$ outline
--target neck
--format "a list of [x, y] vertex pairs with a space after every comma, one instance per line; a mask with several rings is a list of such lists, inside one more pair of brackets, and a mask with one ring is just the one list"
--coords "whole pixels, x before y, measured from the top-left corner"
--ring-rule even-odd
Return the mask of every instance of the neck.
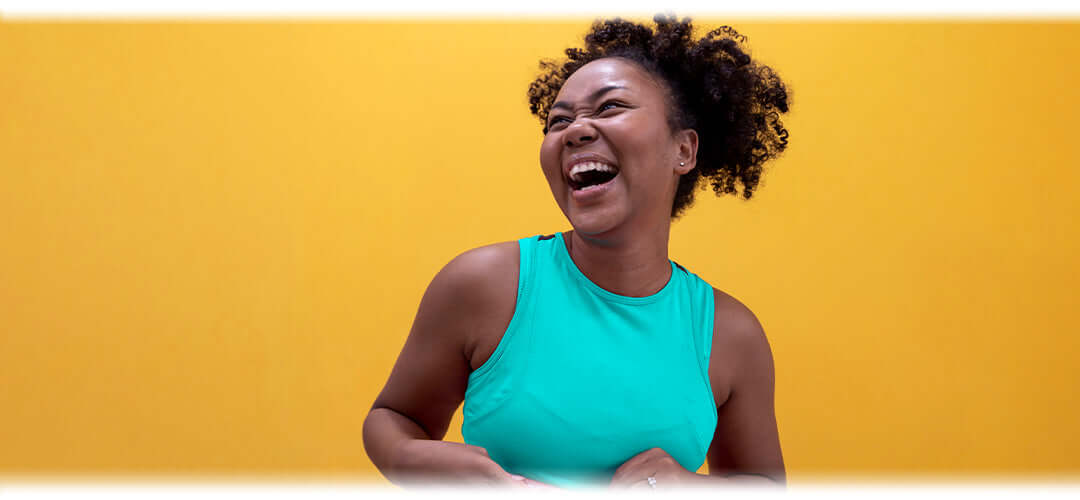
[[644, 297], [657, 293], [667, 284], [671, 276], [671, 268], [667, 254], [670, 230], [670, 221], [649, 232], [637, 232], [631, 237], [613, 238], [602, 235], [583, 235], [574, 230], [563, 234], [570, 257], [582, 273], [591, 281], [609, 292], [630, 297]]

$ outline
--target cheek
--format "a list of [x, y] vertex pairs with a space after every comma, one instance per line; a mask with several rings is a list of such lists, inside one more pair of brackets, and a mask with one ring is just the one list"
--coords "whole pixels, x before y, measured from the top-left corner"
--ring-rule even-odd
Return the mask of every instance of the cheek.
[[560, 170], [559, 153], [558, 147], [556, 142], [546, 138], [541, 145], [540, 152], [540, 162], [545, 175], [550, 178]]
[[650, 167], [649, 172], [657, 175], [671, 173], [673, 169], [672, 161], [674, 146], [668, 138], [671, 132], [665, 127], [651, 127], [638, 136], [635, 143], [637, 155], [645, 160]]

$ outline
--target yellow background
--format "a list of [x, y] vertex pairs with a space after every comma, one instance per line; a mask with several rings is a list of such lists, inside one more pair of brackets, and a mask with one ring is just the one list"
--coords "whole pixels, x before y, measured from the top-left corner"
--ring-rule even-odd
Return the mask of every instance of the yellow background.
[[[361, 422], [390, 371], [424, 289], [435, 272], [457, 253], [479, 245], [568, 229], [538, 168], [539, 124], [527, 111], [525, 91], [539, 60], [578, 43], [589, 19], [527, 23], [491, 21], [241, 23], [237, 22], [0, 22], [0, 473], [10, 476], [45, 474], [347, 476], [381, 482], [362, 448]], [[671, 257], [755, 310], [772, 342], [777, 368], [777, 415], [791, 482], [828, 478], [1075, 477], [1080, 467], [1077, 217], [1080, 24], [734, 21], [755, 57], [777, 69], [793, 91], [790, 149], [771, 166], [752, 202], [699, 193], [698, 202], [672, 230]], [[460, 441], [460, 412], [447, 438]]]

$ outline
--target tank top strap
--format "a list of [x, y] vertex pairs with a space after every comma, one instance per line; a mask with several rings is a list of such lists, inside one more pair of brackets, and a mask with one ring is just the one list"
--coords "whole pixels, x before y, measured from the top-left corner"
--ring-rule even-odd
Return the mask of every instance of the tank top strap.
[[654, 447], [662, 448], [688, 470], [696, 470], [703, 464], [718, 418], [708, 375], [709, 352], [712, 344], [712, 287], [683, 267], [671, 262], [672, 278], [659, 292], [643, 298], [616, 295], [589, 281], [571, 259], [560, 233], [519, 239], [519, 277], [514, 315], [490, 358], [469, 376], [463, 409], [462, 436], [466, 443], [484, 447], [492, 459], [509, 472], [565, 487], [606, 484], [620, 465], [638, 453]]
[[[543, 236], [535, 236], [518, 240], [519, 256], [517, 295], [515, 301], [515, 308], [510, 322], [495, 350], [486, 361], [469, 375], [469, 389], [474, 388], [489, 375], [500, 362], [506, 353], [514, 339], [515, 334], [520, 330], [532, 311], [532, 304], [531, 295], [534, 288], [536, 277], [538, 243]], [[482, 409], [476, 413], [483, 413]]]

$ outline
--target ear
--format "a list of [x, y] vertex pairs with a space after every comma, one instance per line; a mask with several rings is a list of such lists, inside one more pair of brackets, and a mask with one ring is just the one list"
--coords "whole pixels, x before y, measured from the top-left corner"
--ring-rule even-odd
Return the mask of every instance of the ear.
[[676, 159], [674, 167], [675, 171], [680, 175], [684, 175], [696, 167], [696, 159], [698, 148], [698, 135], [696, 131], [692, 129], [685, 129], [676, 133], [675, 138], [677, 147], [676, 154]]

